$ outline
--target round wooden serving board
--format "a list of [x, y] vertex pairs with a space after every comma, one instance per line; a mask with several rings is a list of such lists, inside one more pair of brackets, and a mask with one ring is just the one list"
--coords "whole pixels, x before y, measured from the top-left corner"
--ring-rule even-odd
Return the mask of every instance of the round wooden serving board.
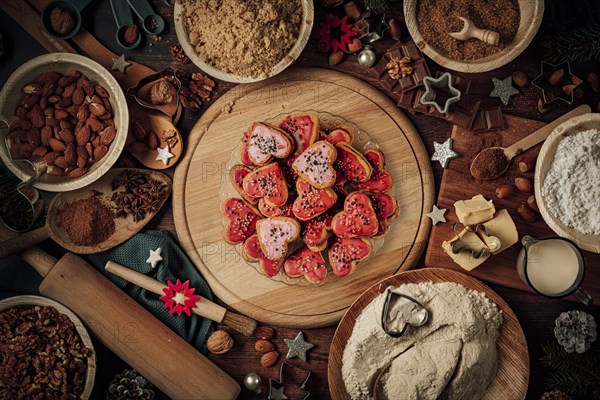
[[482, 292], [501, 309], [504, 320], [500, 330], [500, 336], [497, 342], [499, 361], [497, 375], [488, 388], [483, 400], [508, 399], [518, 400], [526, 397], [529, 378], [529, 360], [527, 343], [522, 329], [515, 314], [506, 302], [490, 288], [474, 278], [460, 272], [438, 268], [429, 268], [404, 272], [386, 279], [373, 286], [360, 296], [346, 312], [336, 330], [330, 347], [328, 367], [328, 379], [332, 400], [349, 400], [350, 397], [346, 390], [342, 375], [342, 359], [345, 346], [352, 333], [356, 320], [366, 306], [386, 290], [387, 286], [397, 286], [410, 283], [435, 282], [455, 282], [475, 291]]
[[[387, 97], [360, 80], [336, 72], [319, 69], [292, 69], [264, 82], [237, 86], [217, 100], [203, 115], [190, 133], [186, 154], [177, 167], [174, 178], [173, 205], [175, 226], [182, 246], [207, 280], [215, 294], [229, 306], [264, 323], [303, 329], [334, 324], [340, 319], [347, 308], [362, 292], [379, 280], [414, 266], [424, 249], [430, 228], [430, 221], [426, 214], [431, 210], [434, 199], [434, 185], [429, 157], [417, 132], [410, 122]], [[222, 239], [222, 219], [220, 211], [220, 186], [228, 182], [226, 165], [234, 149], [239, 145], [242, 134], [253, 122], [267, 120], [277, 115], [296, 110], [311, 110], [333, 114], [353, 123], [368, 134], [384, 153], [394, 179], [400, 214], [385, 237], [385, 242], [377, 254], [360, 265], [352, 275], [317, 287], [290, 286], [264, 277], [242, 259], [238, 250]]]

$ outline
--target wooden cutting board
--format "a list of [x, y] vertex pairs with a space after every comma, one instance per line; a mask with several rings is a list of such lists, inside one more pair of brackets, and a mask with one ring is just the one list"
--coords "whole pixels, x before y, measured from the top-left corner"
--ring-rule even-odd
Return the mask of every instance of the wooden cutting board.
[[[187, 152], [175, 171], [173, 198], [174, 221], [181, 244], [220, 299], [238, 311], [269, 324], [299, 328], [307, 328], [330, 325], [337, 322], [351, 303], [365, 290], [379, 280], [414, 266], [425, 247], [431, 223], [426, 215], [433, 205], [434, 185], [429, 157], [417, 132], [410, 122], [387, 97], [360, 80], [336, 72], [319, 69], [292, 69], [266, 81], [237, 86], [217, 100], [203, 115], [189, 135]], [[238, 249], [222, 241], [221, 185], [228, 185], [226, 166], [241, 139], [242, 132], [255, 121], [268, 120], [278, 115], [299, 110], [324, 112], [343, 118], [370, 135], [384, 153], [395, 182], [396, 196], [400, 206], [400, 214], [385, 237], [383, 246], [351, 275], [317, 287], [290, 286], [263, 276], [243, 260]]]
[[435, 282], [453, 282], [458, 283], [470, 289], [482, 292], [502, 310], [504, 321], [500, 329], [500, 336], [497, 342], [498, 356], [499, 360], [497, 373], [483, 398], [485, 400], [507, 399], [516, 400], [525, 398], [529, 379], [529, 363], [528, 348], [524, 333], [516, 316], [510, 307], [500, 296], [487, 286], [478, 281], [464, 274], [444, 269], [431, 268], [404, 272], [388, 278], [367, 290], [349, 309], [342, 319], [333, 337], [329, 353], [328, 374], [329, 386], [333, 400], [349, 400], [350, 397], [346, 390], [342, 375], [342, 362], [344, 349], [354, 327], [356, 320], [362, 312], [364, 308], [389, 287], [410, 283]]
[[[493, 199], [496, 209], [506, 208], [511, 215], [519, 233], [519, 240], [525, 235], [540, 237], [557, 236], [541, 218], [532, 223], [524, 220], [516, 212], [517, 207], [526, 200], [529, 195], [515, 190], [510, 197], [503, 199], [496, 198], [495, 189], [505, 183], [514, 183], [515, 176], [526, 176], [533, 180], [533, 173], [519, 173], [516, 165], [521, 156], [515, 157], [506, 174], [498, 179], [489, 181], [478, 181], [469, 174], [469, 166], [473, 158], [481, 149], [493, 146], [501, 146], [506, 147], [542, 127], [545, 123], [509, 115], [505, 115], [507, 126], [506, 130], [475, 135], [455, 127], [452, 133], [454, 141], [453, 147], [461, 156], [450, 161], [449, 166], [444, 172], [437, 202], [438, 207], [447, 209], [445, 216], [447, 223], [438, 223], [432, 229], [425, 261], [426, 266], [454, 269], [486, 281], [516, 289], [529, 290], [519, 277], [516, 270], [516, 260], [521, 247], [520, 242], [500, 253], [491, 257], [478, 267], [471, 271], [466, 271], [452, 261], [444, 252], [441, 247], [442, 242], [455, 236], [451, 228], [452, 223], [458, 221], [453, 204], [458, 200], [468, 199], [481, 193], [486, 199]], [[587, 263], [587, 268], [583, 286], [598, 302], [600, 298], [600, 254], [584, 252]], [[541, 147], [541, 143], [522, 154], [529, 156], [537, 156]]]

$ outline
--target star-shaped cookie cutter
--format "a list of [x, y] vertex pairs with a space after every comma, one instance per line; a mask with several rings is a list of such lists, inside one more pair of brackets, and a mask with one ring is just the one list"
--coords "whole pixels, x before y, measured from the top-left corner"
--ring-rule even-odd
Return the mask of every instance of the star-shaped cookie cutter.
[[279, 376], [279, 381], [273, 379], [269, 379], [269, 391], [268, 400], [283, 400], [288, 398], [283, 392], [285, 383], [284, 378], [284, 368], [296, 371], [292, 376], [300, 376], [299, 382], [296, 386], [297, 390], [305, 393], [301, 399], [301, 400], [305, 400], [309, 398], [310, 392], [304, 390], [311, 375], [311, 372], [295, 366], [286, 362], [282, 362], [280, 367]]
[[[540, 69], [541, 70], [540, 75], [533, 79], [532, 84], [534, 86], [541, 90], [542, 94], [542, 100], [546, 106], [547, 105], [555, 101], [559, 100], [569, 105], [574, 101], [573, 89], [567, 94], [562, 90], [562, 86], [569, 84], [573, 84], [577, 87], [583, 80], [572, 74], [570, 64], [567, 60], [555, 65], [547, 61], [542, 61]], [[554, 86], [550, 84], [549, 79], [554, 72], [563, 69], [565, 72], [563, 81]]]
[[[429, 76], [424, 77], [423, 80], [425, 91], [420, 99], [421, 104], [435, 107], [437, 111], [443, 114], [448, 113], [451, 105], [458, 102], [461, 96], [461, 92], [452, 85], [451, 80], [451, 74], [447, 72], [436, 78]], [[444, 96], [440, 96], [443, 92]]]

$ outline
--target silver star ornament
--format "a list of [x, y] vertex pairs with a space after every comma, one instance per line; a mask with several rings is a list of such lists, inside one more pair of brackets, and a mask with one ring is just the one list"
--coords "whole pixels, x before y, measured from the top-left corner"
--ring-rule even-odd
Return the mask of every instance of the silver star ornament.
[[435, 161], [439, 161], [443, 168], [447, 168], [450, 159], [454, 158], [459, 156], [459, 154], [452, 150], [452, 146], [453, 140], [452, 138], [448, 138], [444, 143], [433, 142], [434, 146], [434, 153], [430, 160]]
[[297, 357], [306, 362], [306, 352], [315, 346], [311, 343], [304, 340], [303, 332], [299, 332], [294, 339], [284, 339], [284, 340], [288, 347], [288, 352], [285, 358], [289, 359]]
[[446, 222], [446, 220], [444, 216], [446, 209], [440, 209], [435, 205], [433, 205], [433, 208], [431, 212], [426, 215], [430, 218], [431, 218], [433, 225], [435, 225], [439, 222]]
[[494, 90], [490, 93], [489, 97], [498, 97], [505, 106], [508, 105], [509, 99], [511, 96], [516, 95], [520, 93], [517, 89], [512, 86], [512, 76], [509, 76], [503, 80], [495, 78], [491, 78], [494, 85]]
[[120, 57], [116, 58], [112, 58], [113, 64], [111, 67], [112, 70], [117, 70], [121, 72], [121, 73], [125, 73], [126, 68], [132, 65], [131, 63], [126, 61], [125, 59], [125, 55], [121, 55]]

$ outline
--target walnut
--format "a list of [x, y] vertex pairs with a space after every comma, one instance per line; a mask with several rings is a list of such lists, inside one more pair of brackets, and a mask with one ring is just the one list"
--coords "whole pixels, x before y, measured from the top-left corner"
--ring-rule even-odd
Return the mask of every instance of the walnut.
[[64, 35], [72, 31], [75, 25], [75, 20], [71, 12], [61, 7], [54, 7], [50, 13], [50, 21], [51, 27], [55, 33], [60, 35]]
[[413, 72], [413, 68], [409, 65], [411, 62], [411, 58], [405, 56], [401, 58], [396, 57], [391, 59], [386, 65], [390, 78], [398, 80], [399, 79], [404, 78], [409, 75]]
[[157, 105], [162, 105], [169, 104], [173, 101], [174, 97], [174, 88], [170, 83], [165, 80], [159, 80], [151, 86], [150, 95], [150, 103]]
[[225, 331], [221, 330], [217, 330], [210, 336], [207, 342], [207, 347], [210, 352], [218, 355], [227, 353], [233, 346], [234, 342], [231, 336]]

